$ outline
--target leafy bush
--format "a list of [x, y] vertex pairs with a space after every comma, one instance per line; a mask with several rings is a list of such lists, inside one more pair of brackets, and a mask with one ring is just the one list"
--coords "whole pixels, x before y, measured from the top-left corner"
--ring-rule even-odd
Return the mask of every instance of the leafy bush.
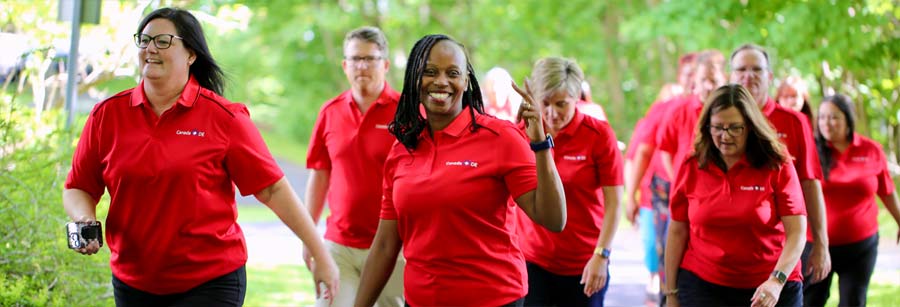
[[[31, 108], [18, 106], [14, 102], [14, 95], [0, 91], [0, 172], [0, 224], [4, 225], [4, 230], [0, 235], [0, 306], [81, 306], [112, 305], [112, 291], [110, 283], [109, 252], [104, 248], [99, 254], [87, 257], [67, 249], [64, 233], [64, 225], [68, 220], [61, 203], [61, 195], [71, 153], [73, 136], [64, 131], [54, 129], [62, 119], [60, 111], [50, 111], [36, 117]], [[98, 214], [105, 215], [105, 205], [98, 208]]]

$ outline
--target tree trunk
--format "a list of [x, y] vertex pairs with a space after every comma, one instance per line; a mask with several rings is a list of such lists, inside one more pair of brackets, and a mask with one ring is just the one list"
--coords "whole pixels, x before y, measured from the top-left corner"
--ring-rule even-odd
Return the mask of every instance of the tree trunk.
[[609, 104], [611, 112], [607, 112], [607, 116], [610, 123], [615, 127], [621, 126], [624, 122], [623, 113], [625, 102], [624, 94], [622, 92], [622, 78], [621, 73], [622, 69], [620, 68], [616, 53], [613, 48], [618, 40], [618, 15], [615, 6], [607, 6], [607, 9], [603, 17], [605, 37], [606, 37], [604, 47], [607, 65], [607, 76], [606, 81], [608, 96], [611, 100]]

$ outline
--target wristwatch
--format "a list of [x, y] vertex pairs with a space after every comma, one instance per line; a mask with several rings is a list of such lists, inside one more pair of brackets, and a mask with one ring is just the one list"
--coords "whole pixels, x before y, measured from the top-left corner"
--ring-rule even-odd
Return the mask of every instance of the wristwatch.
[[778, 270], [776, 270], [772, 272], [771, 276], [774, 277], [782, 284], [786, 283], [787, 279], [787, 275], [783, 272]]
[[551, 148], [555, 147], [554, 146], [553, 140], [549, 133], [548, 135], [547, 133], [545, 141], [534, 143], [535, 142], [530, 143], [530, 147], [532, 151], [536, 152], [544, 150]]
[[593, 253], [602, 257], [600, 258], [609, 259], [611, 252], [611, 250], [607, 248], [600, 247], [596, 247]]

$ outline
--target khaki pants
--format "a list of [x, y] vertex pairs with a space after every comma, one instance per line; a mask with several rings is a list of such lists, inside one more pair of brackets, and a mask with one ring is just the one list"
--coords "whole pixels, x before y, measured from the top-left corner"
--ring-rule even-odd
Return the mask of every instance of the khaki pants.
[[[325, 244], [336, 263], [340, 271], [340, 279], [339, 289], [331, 306], [338, 307], [353, 306], [360, 282], [361, 273], [369, 253], [369, 249], [359, 249], [346, 246], [333, 242], [329, 240], [325, 240]], [[393, 272], [377, 301], [375, 306], [382, 307], [400, 307], [404, 306], [403, 290], [403, 273], [405, 261], [401, 254], [399, 255]], [[324, 307], [328, 306], [328, 300], [317, 299], [315, 307]]]

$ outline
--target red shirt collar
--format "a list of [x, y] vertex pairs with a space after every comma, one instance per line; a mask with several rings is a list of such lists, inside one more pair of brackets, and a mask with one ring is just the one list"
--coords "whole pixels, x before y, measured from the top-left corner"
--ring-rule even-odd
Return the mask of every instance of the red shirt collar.
[[[862, 145], [862, 141], [860, 136], [856, 133], [854, 132], [852, 136], [852, 139], [847, 149], [849, 150], [851, 148], [858, 147]], [[837, 151], [832, 142], [828, 141], [826, 143], [828, 147], [829, 147]]]
[[773, 100], [772, 98], [768, 97], [766, 103], [761, 110], [766, 117], [769, 117], [774, 111], [778, 106], [778, 103]]
[[[189, 108], [193, 106], [198, 99], [201, 88], [199, 84], [196, 80], [192, 74], [185, 85], [176, 103]], [[146, 100], [146, 96], [144, 92], [144, 80], [141, 80], [139, 86], [132, 92], [131, 99], [131, 106], [138, 106], [145, 103], [150, 103]]]
[[[455, 137], [459, 137], [472, 123], [472, 117], [469, 112], [469, 107], [464, 107], [459, 114], [447, 127], [440, 131], [441, 133]], [[423, 130], [423, 134], [428, 132]], [[480, 115], [476, 113], [476, 117]]]
[[[561, 135], [574, 135], [578, 127], [580, 127], [585, 117], [583, 113], [579, 111], [577, 107], [576, 107], [574, 116], [570, 122], [557, 133], [557, 139]], [[545, 130], [547, 128], [545, 124]]]
[[[385, 80], [383, 89], [379, 95], [373, 103], [373, 105], [382, 105], [390, 103], [393, 101], [389, 93], [395, 92]], [[346, 96], [346, 102], [352, 106], [356, 108], [356, 103], [353, 97], [352, 89], [345, 92]]]

